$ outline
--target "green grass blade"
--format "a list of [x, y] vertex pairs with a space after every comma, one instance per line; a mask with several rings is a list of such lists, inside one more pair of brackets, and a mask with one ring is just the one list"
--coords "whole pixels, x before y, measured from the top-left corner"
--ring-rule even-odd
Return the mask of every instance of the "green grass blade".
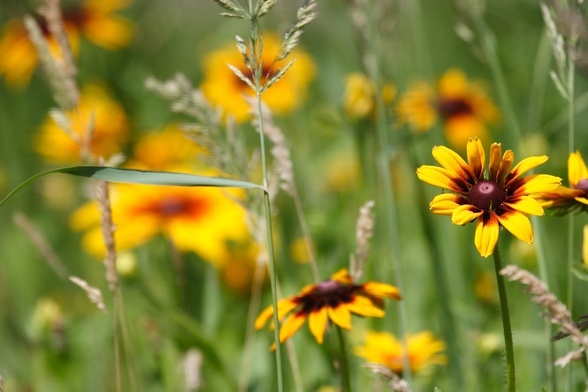
[[200, 187], [225, 187], [266, 190], [263, 186], [244, 181], [214, 177], [210, 177], [181, 173], [149, 171], [99, 166], [74, 166], [70, 167], [60, 168], [37, 174], [29, 178], [14, 189], [0, 201], [0, 207], [10, 198], [19, 191], [34, 181], [49, 174], [60, 173], [112, 182], [153, 185], [183, 186]]

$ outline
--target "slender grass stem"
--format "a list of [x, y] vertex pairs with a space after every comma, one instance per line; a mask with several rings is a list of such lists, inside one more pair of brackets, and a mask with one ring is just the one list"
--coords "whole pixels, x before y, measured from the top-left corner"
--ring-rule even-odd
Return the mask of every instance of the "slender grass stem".
[[493, 253], [494, 263], [498, 289], [499, 295], [503, 328], [505, 347], [506, 370], [507, 384], [507, 392], [513, 392], [516, 390], [515, 381], [515, 370], [514, 351], [510, 315], [505, 278], [499, 273], [503, 267], [500, 251], [498, 245], [497, 245]]
[[[280, 328], [279, 323], [277, 301], [277, 273], [275, 263], [271, 215], [270, 197], [268, 191], [263, 192], [264, 206], [264, 210], [266, 225], [267, 244], [268, 248], [270, 281], [273, 311], [273, 321], [275, 326], [274, 331], [274, 336], [276, 347], [276, 368], [278, 388], [279, 392], [283, 392], [283, 376], [281, 354], [281, 346], [279, 336], [279, 332]], [[260, 121], [259, 129], [260, 141], [260, 146], [263, 176], [263, 183], [267, 190], [268, 178], [267, 161], [265, 145], [265, 139], [263, 129], [263, 121]], [[261, 94], [258, 88], [257, 99], [257, 111], [260, 119], [262, 117], [262, 107]]]
[[343, 392], [352, 392], [351, 386], [349, 368], [348, 363], [346, 346], [346, 342], [344, 337], [342, 328], [338, 326], [335, 326], [335, 330], [337, 331], [337, 335], [340, 347], [340, 355], [339, 362], [340, 366], [339, 370], [341, 378], [341, 387]]

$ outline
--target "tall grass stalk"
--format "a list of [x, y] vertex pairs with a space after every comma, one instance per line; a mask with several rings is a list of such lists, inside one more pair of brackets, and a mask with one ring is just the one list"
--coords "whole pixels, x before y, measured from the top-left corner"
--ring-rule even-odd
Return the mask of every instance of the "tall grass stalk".
[[339, 372], [341, 379], [341, 388], [342, 392], [350, 392], [352, 391], [351, 387], [350, 374], [348, 362], [347, 353], [346, 343], [342, 328], [337, 325], [335, 327], [340, 348], [339, 357], [339, 366], [340, 364]]

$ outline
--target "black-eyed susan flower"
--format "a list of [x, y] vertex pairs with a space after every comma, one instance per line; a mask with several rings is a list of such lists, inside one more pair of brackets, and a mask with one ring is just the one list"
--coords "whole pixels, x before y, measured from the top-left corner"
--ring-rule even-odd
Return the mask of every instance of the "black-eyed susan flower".
[[568, 178], [570, 187], [561, 186], [550, 192], [545, 192], [537, 197], [543, 207], [558, 209], [562, 214], [574, 210], [579, 209], [584, 211], [588, 211], [588, 169], [584, 160], [580, 152], [577, 151], [569, 155], [568, 162]]
[[[311, 332], [319, 344], [322, 344], [325, 331], [329, 319], [338, 326], [347, 330], [351, 329], [351, 314], [354, 313], [361, 316], [370, 317], [384, 317], [383, 298], [401, 299], [399, 291], [395, 286], [377, 282], [368, 282], [361, 284], [354, 284], [347, 269], [343, 269], [332, 275], [330, 279], [317, 284], [308, 285], [302, 289], [300, 293], [291, 297], [279, 301], [277, 305], [278, 311], [278, 318], [281, 322], [280, 331], [280, 342], [283, 342], [295, 334], [308, 319], [309, 327]], [[255, 322], [256, 329], [262, 329], [274, 313], [273, 307], [269, 305], [258, 317]]]
[[113, 99], [107, 91], [101, 86], [92, 84], [84, 87], [77, 108], [67, 112], [61, 121], [56, 122], [53, 117], [47, 116], [34, 140], [34, 149], [49, 162], [55, 164], [74, 164], [82, 162], [84, 156], [92, 160], [102, 158], [106, 159], [121, 151], [123, 145], [129, 138], [127, 117], [121, 105]]
[[[239, 69], [243, 75], [250, 76], [251, 72], [247, 68], [243, 62], [243, 57], [234, 44], [230, 45], [208, 54], [205, 58], [203, 63], [204, 79], [200, 87], [206, 98], [212, 105], [220, 107], [225, 115], [230, 115], [238, 122], [243, 122], [250, 118], [249, 107], [242, 95], [254, 96], [254, 91], [227, 66], [227, 63]], [[292, 67], [284, 74], [282, 78], [263, 93], [262, 98], [264, 103], [277, 115], [285, 115], [300, 105], [305, 98], [308, 84], [315, 76], [315, 66], [311, 57], [304, 51], [296, 49], [291, 52], [287, 59], [275, 62], [276, 57], [280, 51], [281, 43], [273, 34], [265, 34], [263, 43], [262, 64], [264, 77], [269, 80], [275, 74], [277, 70], [286, 66], [290, 60], [294, 60]]]
[[[128, 6], [130, 2], [129, 0], [87, 0], [78, 6], [68, 6], [63, 9], [62, 14], [64, 24], [73, 52], [77, 53], [79, 45], [79, 35], [83, 36], [93, 43], [109, 50], [115, 50], [125, 46], [129, 43], [132, 36], [132, 25], [130, 21], [113, 13]], [[27, 31], [22, 20], [18, 19], [12, 19], [4, 26], [0, 39], [0, 76], [4, 77], [8, 84], [17, 87], [27, 84], [38, 63], [38, 56], [35, 48], [29, 39]], [[45, 20], [39, 19], [38, 22], [48, 42], [51, 51], [54, 56], [59, 56], [58, 46], [50, 33]]]
[[[217, 266], [229, 257], [227, 245], [230, 241], [241, 242], [248, 238], [248, 231], [245, 220], [245, 211], [235, 199], [239, 194], [228, 196], [227, 191], [216, 188], [200, 187], [198, 188], [119, 184], [111, 187], [111, 205], [113, 221], [116, 226], [114, 236], [117, 250], [121, 251], [131, 249], [146, 243], [158, 235], [162, 235], [170, 239], [179, 251], [191, 251]], [[88, 252], [98, 257], [102, 257], [105, 251], [100, 228], [100, 217], [98, 206], [94, 201], [81, 207], [71, 216], [70, 223], [75, 230], [87, 230], [81, 242]]]
[[484, 86], [478, 82], [471, 82], [461, 70], [453, 68], [447, 71], [439, 80], [436, 89], [426, 82], [417, 82], [406, 92], [400, 96], [396, 110], [400, 121], [409, 125], [417, 132], [426, 132], [438, 121], [442, 122], [446, 139], [453, 148], [461, 148], [469, 138], [477, 137], [485, 141], [488, 137], [488, 126], [496, 122], [500, 116], [498, 110], [488, 95]]
[[[376, 101], [378, 89], [375, 83], [365, 75], [357, 71], [346, 76], [345, 81], [345, 89], [343, 97], [343, 107], [346, 114], [353, 119], [363, 119], [375, 116], [376, 106]], [[396, 95], [396, 88], [391, 84], [388, 83], [383, 86], [381, 93], [384, 104], [390, 104]]]
[[365, 360], [366, 362], [383, 365], [400, 376], [403, 372], [404, 364], [404, 358], [406, 355], [412, 373], [417, 373], [427, 369], [434, 365], [444, 365], [447, 360], [446, 356], [442, 354], [446, 347], [444, 342], [436, 339], [432, 333], [427, 331], [406, 335], [404, 344], [393, 335], [387, 332], [380, 332], [368, 331], [365, 337], [364, 345], [354, 347], [354, 353]]
[[500, 143], [491, 144], [489, 165], [486, 169], [484, 148], [478, 137], [469, 141], [467, 145], [467, 162], [449, 148], [442, 146], [433, 147], [433, 157], [442, 167], [424, 165], [417, 169], [417, 175], [419, 179], [431, 185], [437, 186], [452, 192], [436, 196], [429, 205], [433, 213], [452, 216], [452, 223], [463, 225], [477, 220], [474, 243], [481, 255], [486, 257], [492, 254], [498, 239], [500, 226], [504, 227], [520, 240], [531, 243], [533, 239], [533, 231], [527, 215], [542, 215], [544, 211], [540, 204], [532, 197], [544, 192], [551, 191], [559, 186], [561, 179], [552, 175], [537, 174], [521, 176], [526, 172], [549, 160], [546, 155], [526, 158], [511, 169], [514, 159], [514, 153], [508, 149], [503, 156]]

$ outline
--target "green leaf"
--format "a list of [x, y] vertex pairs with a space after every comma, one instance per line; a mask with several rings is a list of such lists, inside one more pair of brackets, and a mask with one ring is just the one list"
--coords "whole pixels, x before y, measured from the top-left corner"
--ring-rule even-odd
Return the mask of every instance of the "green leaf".
[[74, 166], [70, 167], [56, 169], [34, 175], [19, 185], [0, 201], [0, 207], [11, 197], [29, 184], [38, 179], [49, 174], [60, 173], [112, 182], [152, 185], [182, 186], [201, 187], [205, 186], [214, 187], [227, 187], [266, 190], [263, 186], [256, 184], [244, 181], [222, 178], [201, 176], [181, 173], [149, 171], [99, 166]]

